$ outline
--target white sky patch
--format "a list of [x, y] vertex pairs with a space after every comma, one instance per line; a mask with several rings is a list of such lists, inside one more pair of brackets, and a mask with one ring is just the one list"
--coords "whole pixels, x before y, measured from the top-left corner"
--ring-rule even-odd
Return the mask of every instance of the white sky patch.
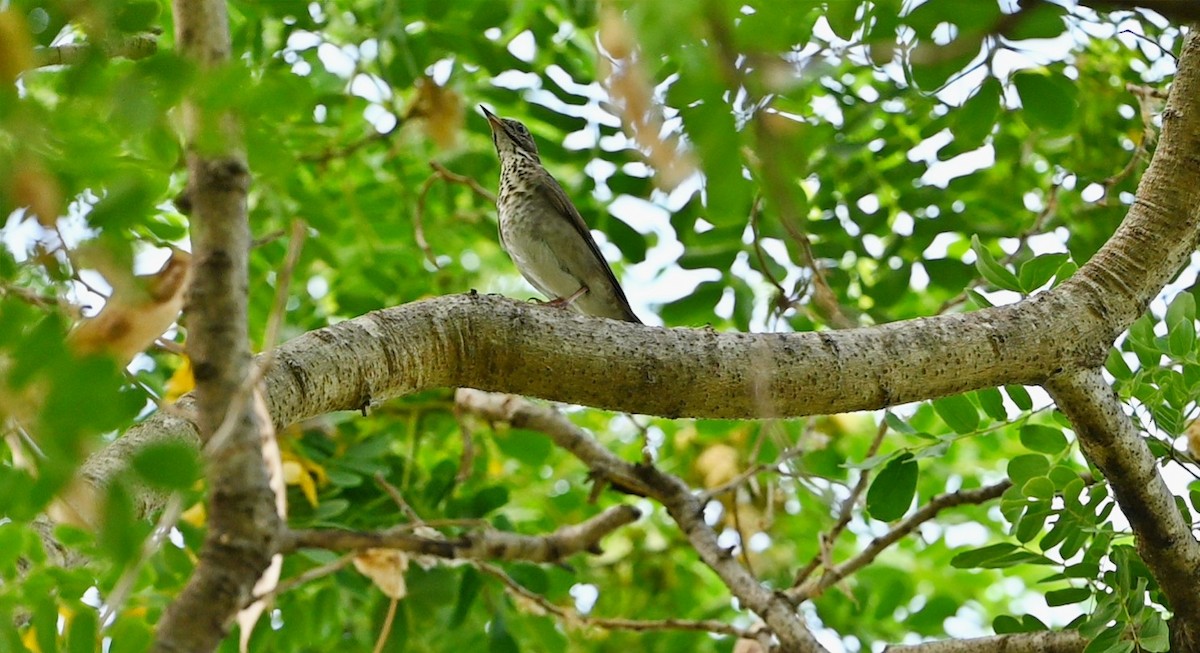
[[531, 63], [534, 59], [537, 52], [537, 48], [535, 38], [531, 31], [525, 30], [513, 38], [508, 44], [507, 49], [512, 55], [518, 59], [527, 63]]
[[945, 188], [952, 179], [972, 174], [995, 164], [995, 154], [991, 145], [986, 145], [978, 149], [960, 154], [946, 161], [939, 161], [931, 162], [926, 172], [920, 179], [920, 183], [941, 188]]
[[355, 73], [355, 60], [342, 49], [330, 43], [321, 43], [317, 49], [318, 57], [327, 71], [339, 77], [348, 79]]
[[363, 112], [364, 119], [368, 122], [376, 129], [378, 133], [387, 133], [394, 129], [397, 124], [397, 118], [389, 111], [382, 106], [377, 104], [371, 104], [366, 107]]
[[378, 58], [378, 41], [374, 39], [366, 39], [359, 47], [359, 51], [360, 55], [363, 60], [372, 61]]
[[856, 206], [862, 211], [867, 214], [873, 214], [881, 208], [878, 196], [872, 193], [862, 197], [856, 202]]
[[454, 60], [451, 58], [444, 58], [431, 65], [427, 72], [435, 84], [441, 86], [445, 86], [449, 81], [454, 68]]
[[608, 99], [608, 94], [599, 83], [581, 84], [577, 82], [562, 68], [556, 64], [552, 64], [545, 69], [545, 73], [548, 78], [568, 93], [598, 101], [604, 101]]
[[296, 51], [300, 51], [310, 49], [319, 46], [322, 42], [321, 37], [314, 33], [302, 30], [298, 30], [291, 33], [288, 38], [286, 45], [286, 49]]
[[375, 103], [384, 102], [392, 97], [391, 89], [383, 80], [371, 74], [359, 73], [352, 78], [349, 90], [351, 94]]
[[492, 78], [492, 83], [495, 87], [511, 90], [526, 90], [540, 88], [541, 84], [541, 80], [539, 76], [531, 72], [524, 72], [513, 70], [507, 70]]
[[[565, 149], [578, 151], [589, 149], [595, 145], [597, 140], [595, 133], [588, 129], [584, 129], [568, 133], [564, 138], [562, 144]], [[591, 165], [596, 159], [585, 165], [585, 173]]]
[[575, 608], [579, 613], [584, 614], [590, 613], [599, 597], [599, 590], [595, 585], [589, 584], [575, 584], [569, 590], [569, 595], [575, 600]]
[[906, 154], [908, 160], [914, 162], [929, 162], [935, 159], [938, 151], [953, 141], [953, 133], [948, 129], [944, 129], [939, 132], [927, 138], [909, 150]]

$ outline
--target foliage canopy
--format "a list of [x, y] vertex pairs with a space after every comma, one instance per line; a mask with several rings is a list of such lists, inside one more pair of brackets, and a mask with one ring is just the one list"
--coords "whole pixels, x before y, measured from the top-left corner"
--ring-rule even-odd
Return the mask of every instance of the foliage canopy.
[[[93, 563], [69, 568], [47, 557], [32, 524], [88, 454], [149, 413], [170, 391], [183, 358], [158, 347], [138, 357], [125, 375], [105, 357], [77, 358], [63, 345], [73, 303], [98, 307], [96, 251], [110, 268], [154, 269], [166, 244], [186, 245], [189, 220], [174, 200], [185, 188], [179, 106], [186, 93], [240, 116], [253, 183], [251, 190], [250, 338], [261, 349], [295, 222], [308, 231], [285, 296], [284, 339], [380, 308], [472, 289], [530, 297], [496, 240], [494, 206], [469, 180], [494, 189], [499, 169], [477, 103], [526, 123], [544, 160], [603, 239], [638, 313], [672, 327], [787, 332], [878, 324], [1014, 301], [1062, 282], [1097, 251], [1124, 217], [1157, 136], [1157, 117], [1182, 32], [1153, 13], [1098, 13], [1074, 3], [940, 0], [687, 2], [230, 2], [233, 64], [203, 75], [175, 52], [170, 5], [152, 0], [84, 4], [13, 0], [0, 15], [0, 216], [0, 354], [8, 363], [0, 393], [0, 413], [17, 420], [31, 391], [44, 398], [28, 428], [47, 434], [37, 476], [16, 466], [6, 446], [0, 471], [0, 624], [30, 615], [19, 630], [0, 627], [0, 650], [92, 650], [103, 635], [114, 652], [144, 650], [160, 614], [191, 576], [204, 522], [193, 512], [138, 572], [125, 606], [102, 632], [96, 607], [137, 560], [152, 526], [138, 511], [145, 485], [202, 498], [201, 468], [191, 449], [168, 446], [143, 452], [108, 490], [103, 526], [96, 534], [60, 526], [58, 540]], [[927, 639], [1073, 626], [1096, 641], [1089, 650], [1167, 650], [1164, 604], [1103, 481], [1090, 474], [1064, 419], [1038, 391], [1011, 385], [867, 414], [751, 422], [647, 419], [579, 409], [570, 416], [628, 461], [650, 449], [659, 465], [699, 489], [719, 488], [756, 469], [710, 504], [707, 519], [761, 581], [785, 590], [807, 563], [840, 566], [942, 494], [994, 490], [988, 499], [948, 507], [801, 607], [825, 645], [852, 651]], [[536, 431], [492, 425], [456, 411], [452, 391], [431, 391], [354, 414], [331, 414], [281, 432], [292, 526], [379, 530], [407, 520], [376, 477], [398, 488], [419, 517], [538, 535], [583, 520], [618, 502], [634, 502], [647, 516], [605, 538], [604, 553], [557, 565], [499, 564], [511, 580], [555, 605], [606, 618], [716, 620], [747, 629], [754, 625], [659, 507], [607, 490], [595, 502], [585, 468]], [[555, 616], [474, 565], [413, 565], [384, 650], [730, 650], [734, 639], [676, 627], [626, 631]], [[1200, 370], [1195, 344], [1195, 286], [1172, 285], [1110, 353], [1108, 372], [1164, 462], [1182, 457], [1173, 444], [1195, 416]], [[365, 577], [348, 567], [281, 594], [250, 643], [254, 650], [370, 650], [383, 628], [391, 602]], [[50, 48], [72, 43], [124, 44], [131, 35], [159, 31], [154, 55], [122, 58], [93, 47], [67, 66], [39, 66]], [[334, 552], [306, 550], [285, 559], [284, 579], [336, 560]], [[860, 497], [845, 529], [835, 526], [851, 491]], [[1178, 508], [1195, 521], [1195, 488]]]

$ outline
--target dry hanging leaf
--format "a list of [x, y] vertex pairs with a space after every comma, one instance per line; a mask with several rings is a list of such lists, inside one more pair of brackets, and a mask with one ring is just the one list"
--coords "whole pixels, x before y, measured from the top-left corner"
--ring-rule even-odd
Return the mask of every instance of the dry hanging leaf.
[[10, 10], [0, 11], [0, 84], [12, 84], [22, 72], [33, 67], [34, 63], [33, 50], [33, 44], [25, 21], [17, 12]]
[[1185, 432], [1187, 439], [1187, 448], [1190, 455], [1195, 459], [1200, 461], [1200, 419], [1191, 421], [1186, 428]]
[[397, 600], [404, 598], [407, 592], [404, 574], [407, 570], [408, 564], [408, 558], [405, 553], [391, 549], [368, 549], [356, 555], [353, 562], [356, 569], [371, 580], [388, 597]]
[[438, 85], [430, 78], [424, 77], [417, 80], [416, 85], [417, 93], [404, 116], [405, 120], [417, 118], [422, 119], [426, 135], [442, 149], [448, 149], [454, 146], [460, 133], [464, 118], [463, 101], [453, 89]]
[[18, 206], [28, 207], [29, 211], [43, 227], [52, 228], [60, 215], [63, 203], [62, 191], [57, 179], [50, 174], [40, 164], [26, 159], [17, 165], [11, 181], [13, 203]]
[[148, 347], [174, 323], [183, 307], [185, 295], [191, 276], [191, 254], [174, 248], [172, 255], [159, 271], [151, 275], [133, 277], [111, 270], [106, 278], [113, 287], [113, 293], [99, 314], [80, 323], [68, 336], [68, 342], [77, 353], [107, 352], [123, 365]]
[[734, 447], [724, 444], [716, 444], [705, 449], [698, 457], [694, 465], [696, 470], [702, 476], [704, 488], [709, 489], [723, 485], [733, 480], [739, 473], [738, 451]]
[[601, 13], [599, 41], [611, 60], [602, 58], [599, 67], [603, 73], [603, 82], [613, 100], [619, 107], [619, 115], [626, 130], [645, 154], [648, 163], [655, 171], [655, 182], [662, 190], [669, 191], [696, 172], [696, 164], [690, 152], [684, 149], [677, 134], [664, 135], [663, 107], [654, 97], [654, 88], [638, 56], [632, 31], [619, 10], [606, 5]]

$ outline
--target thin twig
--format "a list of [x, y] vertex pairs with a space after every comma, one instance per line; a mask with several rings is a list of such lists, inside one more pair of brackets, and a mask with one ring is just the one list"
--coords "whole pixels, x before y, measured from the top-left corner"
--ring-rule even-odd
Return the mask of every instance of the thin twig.
[[374, 479], [384, 490], [411, 522], [418, 525], [424, 524], [423, 520], [403, 497], [401, 492], [394, 486], [385, 479], [382, 473], [376, 473]]
[[307, 226], [303, 220], [297, 219], [292, 221], [287, 253], [282, 267], [276, 277], [276, 295], [268, 319], [262, 349], [269, 361], [275, 346], [285, 313], [290, 287], [294, 273], [307, 232]]
[[[1061, 185], [1055, 184], [1050, 187], [1046, 203], [1036, 217], [1031, 226], [1021, 232], [1017, 237], [1018, 243], [1012, 252], [999, 259], [1001, 265], [1011, 264], [1026, 246], [1032, 236], [1040, 234], [1051, 217], [1056, 213], [1059, 202], [1058, 196], [1061, 189]], [[985, 281], [977, 278], [962, 292], [944, 302], [935, 313], [939, 315], [965, 302], [968, 296], [967, 291], [982, 286]]]
[[371, 144], [389, 139], [402, 124], [398, 121], [391, 129], [383, 132], [376, 132], [340, 148], [331, 148], [319, 153], [308, 154], [300, 156], [299, 161], [324, 165], [335, 159], [345, 158], [355, 153], [359, 150]]
[[1001, 496], [1013, 483], [1008, 479], [993, 485], [972, 490], [961, 490], [936, 496], [924, 506], [898, 523], [885, 534], [876, 538], [861, 552], [843, 564], [828, 569], [819, 580], [798, 584], [784, 593], [797, 602], [801, 602], [817, 596], [825, 589], [845, 578], [871, 562], [892, 544], [912, 532], [922, 524], [936, 517], [939, 512], [947, 508], [968, 504], [980, 504]]
[[372, 653], [381, 653], [385, 646], [390, 635], [394, 620], [399, 600], [400, 599], [392, 597], [390, 601], [389, 607], [374, 648]]
[[595, 617], [581, 614], [573, 608], [558, 606], [542, 596], [525, 588], [497, 566], [483, 562], [474, 562], [474, 566], [481, 571], [499, 580], [504, 584], [506, 591], [521, 599], [531, 602], [543, 611], [556, 617], [565, 625], [575, 625], [581, 627], [596, 627], [611, 630], [645, 631], [662, 630], [676, 630], [706, 632], [740, 638], [753, 638], [759, 629], [742, 629], [723, 622], [712, 620], [687, 620], [681, 619], [641, 620]]
[[[825, 561], [828, 567], [828, 557], [834, 543], [849, 523], [853, 515], [853, 511], [859, 499], [866, 490], [870, 477], [869, 470], [863, 469], [855, 486], [848, 497], [841, 504], [837, 521], [827, 534], [820, 534], [820, 550], [794, 577], [793, 586], [797, 586], [805, 582], [812, 573]], [[876, 455], [888, 430], [886, 419], [881, 419], [875, 436], [868, 449], [864, 459], [868, 459]]]
[[751, 208], [750, 221], [754, 251], [759, 264], [759, 270], [768, 281], [776, 289], [776, 297], [772, 305], [772, 310], [782, 317], [783, 313], [792, 307], [796, 301], [789, 292], [785, 290], [770, 268], [767, 263], [767, 256], [762, 246], [759, 225], [762, 198], [761, 194], [756, 196]]
[[277, 585], [272, 589], [262, 594], [251, 596], [243, 608], [261, 600], [266, 601], [272, 600], [277, 596], [314, 580], [334, 573], [350, 565], [355, 559], [356, 553], [348, 553], [328, 563], [311, 569], [298, 575], [285, 580]]
[[452, 172], [436, 161], [430, 161], [429, 164], [434, 173], [423, 182], [415, 208], [413, 221], [415, 241], [424, 254], [427, 260], [435, 269], [440, 268], [430, 245], [425, 235], [424, 218], [427, 197], [435, 181], [440, 180], [466, 185], [479, 196], [494, 204], [496, 199], [494, 194], [484, 188], [473, 178]]

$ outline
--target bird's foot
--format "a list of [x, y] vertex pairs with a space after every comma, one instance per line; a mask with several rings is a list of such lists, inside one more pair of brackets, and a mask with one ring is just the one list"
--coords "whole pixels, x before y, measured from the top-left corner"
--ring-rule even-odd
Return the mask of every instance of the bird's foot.
[[569, 296], [557, 298], [544, 303], [545, 306], [564, 308], [568, 307], [580, 297], [587, 293], [589, 289], [587, 285], [583, 285], [577, 290]]

